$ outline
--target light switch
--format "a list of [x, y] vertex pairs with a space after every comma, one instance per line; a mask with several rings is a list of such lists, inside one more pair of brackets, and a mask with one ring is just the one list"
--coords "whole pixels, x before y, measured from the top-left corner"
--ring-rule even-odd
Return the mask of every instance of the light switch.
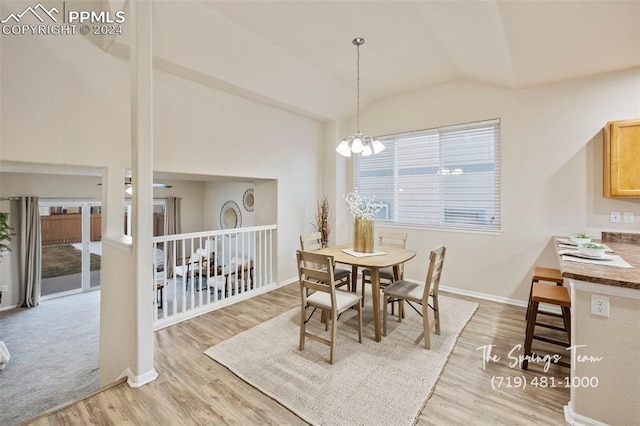
[[634, 212], [624, 212], [623, 215], [623, 222], [626, 223], [634, 223]]

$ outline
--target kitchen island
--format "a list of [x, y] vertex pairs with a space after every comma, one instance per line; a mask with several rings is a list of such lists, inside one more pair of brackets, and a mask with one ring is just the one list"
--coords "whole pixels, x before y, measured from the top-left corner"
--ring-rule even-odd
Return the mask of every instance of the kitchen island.
[[[581, 263], [558, 256], [563, 277], [568, 281], [571, 289], [572, 312], [571, 327], [571, 379], [570, 400], [565, 409], [565, 418], [568, 423], [592, 425], [607, 424], [617, 425], [636, 424], [640, 416], [640, 363], [638, 359], [640, 352], [640, 234], [611, 234], [603, 233], [604, 243], [633, 268], [607, 266], [607, 262], [591, 263]], [[597, 301], [604, 305], [595, 310], [604, 311], [608, 316], [592, 314], [592, 302]]]

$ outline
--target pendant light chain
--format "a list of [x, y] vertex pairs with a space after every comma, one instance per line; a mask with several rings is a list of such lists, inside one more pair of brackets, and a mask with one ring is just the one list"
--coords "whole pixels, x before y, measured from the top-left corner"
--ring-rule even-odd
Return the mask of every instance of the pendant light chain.
[[354, 135], [350, 135], [343, 139], [336, 149], [339, 154], [345, 157], [351, 157], [351, 153], [360, 154], [364, 157], [381, 152], [385, 149], [384, 145], [377, 139], [370, 135], [363, 135], [360, 131], [360, 46], [366, 41], [359, 37], [352, 40], [352, 44], [356, 45], [357, 51], [357, 60], [356, 64], [357, 68], [357, 122], [357, 130]]

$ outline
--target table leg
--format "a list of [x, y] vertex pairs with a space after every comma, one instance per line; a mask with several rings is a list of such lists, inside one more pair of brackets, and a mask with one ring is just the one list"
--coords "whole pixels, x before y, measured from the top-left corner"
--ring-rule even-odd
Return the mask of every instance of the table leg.
[[380, 343], [381, 339], [381, 335], [380, 312], [380, 289], [379, 270], [375, 267], [371, 267], [372, 293], [373, 291], [372, 298], [373, 299], [372, 303], [375, 331], [375, 340]]
[[351, 285], [351, 291], [355, 293], [357, 293], [358, 270], [358, 266], [354, 265], [352, 265]]

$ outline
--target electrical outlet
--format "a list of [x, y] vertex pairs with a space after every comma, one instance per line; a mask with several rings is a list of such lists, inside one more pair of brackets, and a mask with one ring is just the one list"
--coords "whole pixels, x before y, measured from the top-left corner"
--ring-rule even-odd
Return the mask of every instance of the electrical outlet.
[[618, 211], [611, 211], [610, 214], [610, 222], [613, 223], [620, 223], [621, 221], [621, 213]]
[[623, 215], [623, 222], [626, 223], [634, 223], [634, 212], [624, 212]]
[[591, 314], [594, 315], [606, 317], [608, 318], [610, 315], [610, 301], [609, 297], [598, 295], [592, 294], [591, 299]]
[[8, 285], [2, 285], [2, 292], [8, 292], [8, 289], [9, 291]]

